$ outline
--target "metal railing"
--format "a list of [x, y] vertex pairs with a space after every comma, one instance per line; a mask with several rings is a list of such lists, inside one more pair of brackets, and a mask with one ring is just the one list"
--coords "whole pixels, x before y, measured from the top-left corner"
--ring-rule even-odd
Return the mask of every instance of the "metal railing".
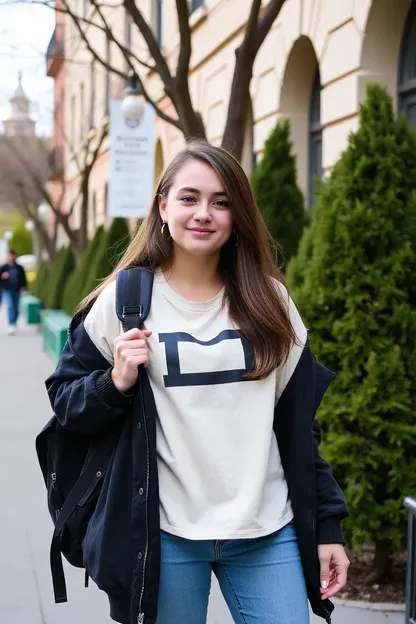
[[404, 502], [405, 507], [409, 510], [408, 525], [408, 536], [407, 559], [406, 592], [406, 615], [405, 624], [416, 624], [416, 497], [407, 497]]

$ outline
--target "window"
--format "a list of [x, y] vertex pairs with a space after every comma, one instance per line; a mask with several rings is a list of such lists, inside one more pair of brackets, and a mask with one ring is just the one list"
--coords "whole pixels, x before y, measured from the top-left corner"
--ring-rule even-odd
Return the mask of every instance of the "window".
[[412, 2], [405, 28], [403, 38], [400, 59], [399, 75], [398, 98], [399, 99], [398, 106], [400, 112], [404, 112], [412, 128], [416, 131], [416, 2]]
[[71, 149], [74, 149], [75, 141], [75, 124], [76, 104], [75, 95], [72, 95], [71, 100], [71, 107], [70, 128], [70, 135]]
[[91, 228], [92, 232], [94, 232], [97, 225], [97, 209], [96, 192], [94, 191], [92, 195], [92, 205], [91, 224]]
[[80, 142], [82, 142], [84, 138], [85, 132], [85, 119], [84, 96], [84, 83], [81, 83], [80, 88], [80, 108], [79, 131], [80, 134], [79, 137]]
[[126, 11], [125, 12], [125, 47], [129, 50], [131, 50], [132, 42], [132, 38], [133, 20], [130, 14]]
[[[111, 72], [106, 68], [105, 89], [105, 115], [109, 114], [110, 103], [111, 93]], [[106, 40], [106, 63], [111, 66], [111, 43], [108, 37]]]
[[204, 5], [204, 0], [191, 0], [191, 13], [195, 11]]
[[164, 6], [163, 8], [164, 0], [155, 0], [156, 13], [155, 20], [155, 32], [158, 44], [161, 49], [163, 46], [163, 12]]
[[318, 69], [315, 76], [310, 103], [309, 116], [309, 170], [308, 193], [308, 201], [309, 207], [312, 207], [314, 202], [315, 178], [321, 179], [322, 175], [322, 128], [320, 119], [321, 115], [321, 108], [320, 104], [321, 96], [321, 91], [320, 74]]
[[89, 118], [89, 128], [90, 130], [95, 127], [95, 103], [96, 81], [96, 68], [95, 59], [91, 59], [90, 70], [90, 104], [89, 102], [90, 109], [88, 114]]

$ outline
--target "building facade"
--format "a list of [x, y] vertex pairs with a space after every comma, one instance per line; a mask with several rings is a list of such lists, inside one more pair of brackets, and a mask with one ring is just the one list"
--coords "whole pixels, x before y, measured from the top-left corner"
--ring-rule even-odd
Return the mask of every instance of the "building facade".
[[[293, 147], [297, 161], [298, 181], [307, 202], [312, 203], [313, 177], [327, 175], [347, 145], [349, 132], [357, 130], [359, 107], [364, 98], [367, 83], [375, 81], [384, 84], [392, 95], [397, 112], [403, 111], [416, 131], [416, 0], [286, 0], [281, 11], [256, 58], [250, 90], [251, 104], [246, 124], [243, 165], [247, 173], [262, 156], [266, 138], [280, 119], [290, 119]], [[225, 124], [236, 49], [242, 40], [251, 0], [191, 0], [190, 5], [190, 23], [192, 34], [192, 54], [189, 75], [190, 88], [194, 107], [202, 114], [208, 139], [216, 145], [221, 142]], [[108, 103], [111, 98], [121, 97], [125, 83], [94, 60], [85, 45], [81, 45], [71, 18], [67, 17], [65, 44], [65, 62], [63, 103], [65, 114], [64, 129], [76, 150], [86, 136], [102, 123], [108, 113]], [[179, 38], [174, 0], [142, 0], [139, 6], [153, 30], [172, 69], [177, 58]], [[109, 145], [106, 141], [91, 177], [92, 194], [91, 231], [106, 219], [106, 207]], [[149, 55], [140, 36], [121, 8], [116, 10], [105, 8], [108, 21], [117, 38], [144, 60], [149, 62]], [[176, 128], [158, 119], [156, 133], [156, 179], [184, 142], [183, 136]], [[116, 47], [99, 31], [91, 27], [91, 43], [104, 61], [125, 71], [127, 63]], [[160, 80], [155, 72], [138, 69], [149, 92], [162, 109], [168, 110], [172, 107], [163, 92]], [[64, 160], [68, 194], [76, 185], [76, 169], [72, 158]], [[94, 11], [86, 0], [73, 0], [79, 10], [93, 20]]]

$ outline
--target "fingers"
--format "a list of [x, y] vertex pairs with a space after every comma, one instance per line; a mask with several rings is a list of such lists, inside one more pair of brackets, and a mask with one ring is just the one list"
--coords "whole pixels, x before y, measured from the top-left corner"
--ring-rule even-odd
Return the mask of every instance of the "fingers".
[[320, 573], [321, 587], [325, 590], [328, 588], [330, 580], [331, 570], [330, 568], [331, 556], [328, 550], [328, 554], [322, 555], [320, 557]]
[[147, 347], [143, 348], [129, 349], [123, 352], [123, 358], [127, 365], [133, 367], [141, 365], [147, 367], [149, 359], [149, 353]]
[[153, 333], [149, 330], [141, 330], [138, 328], [134, 328], [132, 329], [127, 331], [116, 338], [115, 341], [122, 341], [148, 338]]
[[328, 589], [326, 590], [321, 589], [322, 595], [322, 599], [326, 599], [332, 597], [337, 593], [346, 585], [347, 579], [347, 573], [345, 569], [345, 572], [338, 573], [335, 578], [334, 583], [329, 585]]
[[321, 588], [322, 599], [331, 598], [342, 589], [346, 585], [347, 581], [347, 576], [349, 564], [348, 560], [344, 563], [336, 565], [334, 569], [331, 572], [329, 583], [327, 588]]

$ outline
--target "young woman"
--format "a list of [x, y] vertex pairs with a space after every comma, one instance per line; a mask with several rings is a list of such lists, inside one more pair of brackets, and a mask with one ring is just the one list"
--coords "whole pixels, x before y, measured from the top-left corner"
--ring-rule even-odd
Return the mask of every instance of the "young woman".
[[[47, 382], [52, 405], [61, 424], [80, 433], [98, 434], [123, 421], [120, 437], [83, 544], [85, 565], [92, 578], [109, 595], [112, 619], [125, 624], [205, 624], [212, 570], [216, 576], [235, 623], [249, 624], [308, 624], [308, 597], [314, 612], [330, 622], [331, 598], [345, 585], [348, 565], [340, 528], [341, 520], [348, 515], [344, 499], [328, 464], [318, 455], [319, 427], [314, 415], [333, 374], [317, 363], [309, 348], [306, 329], [284, 285], [284, 279], [273, 264], [267, 231], [255, 202], [247, 177], [236, 160], [222, 149], [198, 142], [190, 144], [170, 163], [160, 183], [148, 216], [112, 275], [84, 302], [82, 312], [74, 318], [67, 346], [56, 371]], [[115, 280], [118, 270], [143, 266], [155, 272], [151, 308], [143, 328], [124, 332], [115, 310]]]

